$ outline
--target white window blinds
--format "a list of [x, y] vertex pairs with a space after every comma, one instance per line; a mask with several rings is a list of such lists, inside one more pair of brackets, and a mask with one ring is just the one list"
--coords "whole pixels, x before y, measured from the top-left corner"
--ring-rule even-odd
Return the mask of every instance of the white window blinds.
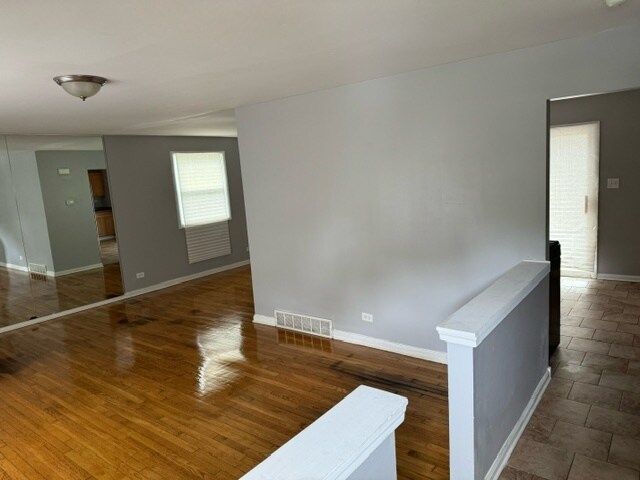
[[231, 254], [231, 248], [228, 222], [221, 222], [202, 226], [186, 228], [184, 231], [187, 245], [188, 262], [191, 264], [214, 258]]
[[562, 275], [591, 276], [595, 270], [597, 240], [599, 164], [599, 123], [589, 123], [576, 125], [551, 127], [550, 135], [550, 239], [560, 241], [562, 253]]
[[188, 228], [226, 221], [231, 218], [224, 152], [173, 152], [172, 157], [180, 228]]

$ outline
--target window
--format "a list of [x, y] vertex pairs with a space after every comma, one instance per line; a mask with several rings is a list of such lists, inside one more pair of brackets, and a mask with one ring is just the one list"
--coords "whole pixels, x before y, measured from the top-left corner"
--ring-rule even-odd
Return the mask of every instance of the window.
[[223, 152], [172, 152], [173, 169], [177, 201], [179, 224], [179, 228], [188, 228], [228, 221], [231, 217], [225, 161]]

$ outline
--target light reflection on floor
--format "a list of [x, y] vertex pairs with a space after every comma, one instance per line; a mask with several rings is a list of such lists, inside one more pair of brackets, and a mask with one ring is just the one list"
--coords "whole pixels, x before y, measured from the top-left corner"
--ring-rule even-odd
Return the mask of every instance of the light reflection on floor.
[[293, 345], [326, 352], [332, 352], [332, 344], [329, 339], [303, 334], [297, 332], [281, 329], [277, 329], [274, 333], [277, 337], [279, 344], [288, 345]]
[[134, 366], [136, 361], [136, 356], [132, 341], [131, 332], [129, 329], [118, 331], [116, 335], [116, 362], [119, 369], [128, 370]]
[[238, 369], [234, 367], [234, 363], [245, 361], [245, 357], [242, 353], [242, 324], [228, 324], [223, 327], [219, 325], [212, 327], [209, 332], [197, 334], [197, 345], [202, 360], [197, 372], [198, 388], [201, 396], [216, 392], [223, 388], [232, 384], [239, 376]]

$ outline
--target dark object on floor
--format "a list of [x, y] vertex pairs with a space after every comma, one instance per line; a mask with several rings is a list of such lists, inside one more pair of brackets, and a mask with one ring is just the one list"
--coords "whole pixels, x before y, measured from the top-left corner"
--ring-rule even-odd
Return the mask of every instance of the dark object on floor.
[[549, 356], [550, 358], [560, 343], [560, 287], [561, 248], [559, 241], [549, 241], [550, 278], [549, 291], [550, 291], [549, 304]]

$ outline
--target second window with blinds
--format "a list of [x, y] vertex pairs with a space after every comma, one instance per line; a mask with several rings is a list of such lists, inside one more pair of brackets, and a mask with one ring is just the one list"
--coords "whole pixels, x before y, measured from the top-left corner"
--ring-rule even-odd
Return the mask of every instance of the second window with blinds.
[[231, 212], [224, 152], [171, 152], [176, 197], [178, 220], [178, 227], [184, 229], [189, 263], [194, 263], [231, 254], [228, 222], [231, 218]]

